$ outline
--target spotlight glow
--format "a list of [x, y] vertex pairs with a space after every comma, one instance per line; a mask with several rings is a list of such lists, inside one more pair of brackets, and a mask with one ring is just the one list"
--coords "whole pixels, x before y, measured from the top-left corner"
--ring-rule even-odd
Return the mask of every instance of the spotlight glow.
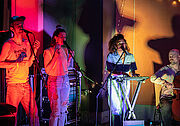
[[172, 3], [173, 6], [176, 6], [177, 4], [178, 3], [174, 0]]

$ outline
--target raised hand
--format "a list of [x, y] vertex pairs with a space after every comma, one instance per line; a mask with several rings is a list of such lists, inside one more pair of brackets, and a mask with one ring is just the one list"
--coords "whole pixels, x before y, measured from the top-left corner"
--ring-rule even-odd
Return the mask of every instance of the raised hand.
[[17, 59], [16, 58], [16, 62], [22, 62], [25, 57], [27, 57], [27, 56], [25, 52], [21, 52], [21, 53]]
[[62, 45], [56, 44], [55, 49], [55, 54], [60, 54], [60, 46]]
[[38, 50], [40, 46], [40, 42], [38, 40], [34, 40], [36, 41], [33, 43], [33, 49]]

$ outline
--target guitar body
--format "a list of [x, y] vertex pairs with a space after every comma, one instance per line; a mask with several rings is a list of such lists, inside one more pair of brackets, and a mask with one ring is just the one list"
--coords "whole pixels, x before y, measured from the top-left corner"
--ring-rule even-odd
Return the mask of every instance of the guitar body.
[[[180, 121], [180, 90], [174, 90], [175, 95], [176, 93], [176, 97], [174, 100], [173, 98], [172, 109], [173, 116], [176, 121]], [[179, 75], [177, 76], [176, 76], [173, 83], [174, 83], [174, 88], [180, 88], [180, 75]]]

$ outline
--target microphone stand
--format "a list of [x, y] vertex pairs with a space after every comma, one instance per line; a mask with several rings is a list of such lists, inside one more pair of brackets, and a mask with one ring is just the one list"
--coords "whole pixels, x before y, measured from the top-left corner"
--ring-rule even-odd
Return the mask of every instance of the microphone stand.
[[[94, 83], [95, 83], [93, 80], [83, 74], [83, 71], [85, 73], [80, 67], [76, 61], [72, 53], [73, 52], [69, 45], [68, 45], [66, 41], [64, 41], [64, 44], [67, 48], [69, 53], [73, 59], [75, 64], [75, 69], [80, 72], [83, 77], [88, 80]], [[78, 112], [77, 107], [77, 94], [76, 95], [76, 126], [77, 126], [77, 110]], [[77, 90], [76, 92], [77, 93]]]
[[67, 48], [69, 53], [72, 57], [74, 61], [76, 67], [75, 68], [77, 67], [77, 69], [82, 75], [83, 77], [92, 82], [95, 83], [93, 80], [81, 73], [83, 72], [85, 73], [85, 71], [81, 69], [77, 62], [76, 61], [72, 53], [73, 51], [67, 43], [68, 42], [64, 42], [64, 44]]
[[[36, 73], [35, 72], [37, 72], [35, 68], [35, 64], [38, 69], [40, 73], [42, 81], [43, 81], [43, 84], [42, 89], [44, 87], [46, 82], [45, 81], [42, 73], [38, 64], [39, 62], [36, 55], [35, 54], [34, 49], [33, 51], [33, 47], [30, 41], [29, 35], [27, 34], [31, 33], [33, 35], [34, 39], [35, 42], [35, 37], [33, 33], [29, 32], [25, 32], [29, 42], [31, 49], [32, 52], [35, 59], [34, 62], [35, 63], [34, 67], [34, 78]], [[36, 96], [36, 89], [35, 78], [34, 81], [34, 99]], [[33, 119], [35, 124], [35, 111], [33, 114]], [[35, 102], [34, 105], [35, 107]], [[34, 123], [33, 125], [35, 125]]]
[[114, 71], [116, 68], [118, 63], [125, 52], [123, 50], [123, 53], [121, 55], [113, 68], [113, 69], [109, 74], [106, 79], [102, 87], [99, 91], [99, 92], [96, 97], [96, 126], [98, 126], [97, 124], [97, 120], [98, 106], [98, 98], [102, 91], [105, 90], [105, 87], [108, 80], [110, 77], [110, 126], [111, 126], [111, 83], [112, 77], [111, 76]]
[[27, 34], [31, 33], [33, 36], [35, 41], [35, 37], [33, 33], [29, 32], [25, 32], [29, 42], [31, 49], [32, 52], [35, 58], [34, 63], [35, 61], [36, 66], [38, 69], [40, 73], [42, 79], [44, 83], [43, 82], [43, 87], [44, 87], [46, 82], [45, 81], [42, 73], [40, 68], [38, 64], [39, 62], [37, 57], [33, 49], [32, 45], [30, 41], [29, 35]]

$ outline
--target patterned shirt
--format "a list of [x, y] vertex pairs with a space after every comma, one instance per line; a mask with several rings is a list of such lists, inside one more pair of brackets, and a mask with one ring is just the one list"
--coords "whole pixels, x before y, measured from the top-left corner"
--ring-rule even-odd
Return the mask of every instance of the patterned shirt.
[[126, 55], [125, 56], [123, 60], [122, 59], [119, 60], [119, 59], [120, 57], [120, 55], [116, 52], [112, 53], [109, 53], [107, 57], [106, 66], [107, 64], [107, 69], [108, 71], [112, 71], [114, 67], [116, 64], [116, 63], [118, 60], [120, 61], [118, 62], [116, 67], [114, 71], [114, 73], [124, 72], [127, 73], [131, 71], [133, 71], [137, 70], [136, 64], [135, 61], [133, 54], [129, 53]]
[[[9, 44], [11, 45], [9, 50], [7, 50], [7, 56], [5, 56], [5, 61], [13, 62], [19, 58], [25, 57], [23, 58], [23, 62], [24, 61], [28, 60], [31, 54], [29, 42], [28, 41], [23, 39], [22, 44], [20, 45], [16, 44], [13, 40], [12, 38], [8, 40], [8, 41], [4, 43], [3, 48], [6, 49], [8, 43]], [[24, 83], [28, 81], [29, 67], [30, 66], [24, 65], [18, 65], [18, 63], [16, 67], [8, 68], [6, 68], [6, 82], [9, 83]]]
[[162, 85], [160, 96], [160, 100], [161, 98], [172, 97], [174, 95], [173, 92], [173, 88], [166, 88], [168, 87], [166, 86], [168, 83], [172, 84], [172, 87], [173, 87], [173, 81], [176, 74], [176, 72], [168, 65], [163, 67], [159, 70], [155, 73], [155, 74], [151, 76], [151, 82], [153, 82], [153, 83]]

